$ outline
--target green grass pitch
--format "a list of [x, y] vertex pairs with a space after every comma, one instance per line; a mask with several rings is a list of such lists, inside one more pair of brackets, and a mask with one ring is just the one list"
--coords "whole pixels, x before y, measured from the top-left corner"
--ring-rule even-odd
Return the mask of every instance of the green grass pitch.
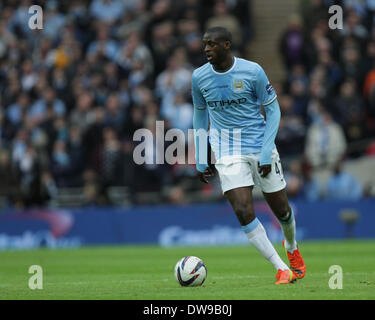
[[[300, 248], [307, 267], [306, 277], [290, 285], [275, 286], [275, 270], [252, 246], [230, 247], [183, 247], [166, 249], [153, 246], [129, 246], [91, 247], [69, 250], [54, 250], [46, 249], [26, 251], [0, 251], [0, 300], [27, 299], [72, 299], [173, 300], [187, 299], [192, 300], [209, 300], [304, 299], [322, 300], [359, 299], [375, 299], [375, 241], [341, 241], [337, 242], [301, 242]], [[207, 266], [208, 276], [202, 287], [181, 287], [174, 278], [173, 272], [175, 263], [182, 257], [187, 255], [194, 255], [203, 259]], [[31, 290], [28, 286], [29, 278], [33, 275], [28, 272], [30, 265], [40, 265], [43, 270], [43, 290]], [[332, 275], [328, 272], [331, 265], [340, 265], [343, 271], [343, 288], [334, 290], [329, 287], [329, 280]], [[280, 244], [276, 248], [283, 260], [287, 262], [286, 256]]]

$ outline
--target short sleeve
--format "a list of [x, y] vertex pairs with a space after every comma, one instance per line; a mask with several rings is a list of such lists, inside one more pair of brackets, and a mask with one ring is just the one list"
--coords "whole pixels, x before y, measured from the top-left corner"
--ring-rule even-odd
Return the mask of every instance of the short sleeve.
[[193, 72], [192, 79], [192, 97], [194, 108], [199, 109], [206, 109], [206, 102], [198, 86], [196, 77], [195, 76]]
[[276, 93], [269, 81], [263, 69], [259, 64], [257, 74], [255, 81], [255, 89], [258, 100], [261, 105], [265, 106], [271, 103], [275, 100], [276, 96]]

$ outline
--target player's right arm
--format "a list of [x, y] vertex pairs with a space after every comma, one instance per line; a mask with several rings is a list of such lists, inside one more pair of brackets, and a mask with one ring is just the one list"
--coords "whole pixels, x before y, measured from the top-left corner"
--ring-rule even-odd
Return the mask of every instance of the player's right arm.
[[195, 156], [197, 173], [200, 180], [205, 183], [208, 183], [207, 177], [212, 176], [213, 174], [208, 165], [207, 156], [207, 147], [208, 139], [207, 141], [208, 133], [207, 135], [208, 125], [208, 112], [205, 99], [204, 98], [201, 91], [200, 91], [195, 73], [193, 73], [192, 78], [192, 97], [194, 109], [193, 116], [194, 141], [195, 143]]

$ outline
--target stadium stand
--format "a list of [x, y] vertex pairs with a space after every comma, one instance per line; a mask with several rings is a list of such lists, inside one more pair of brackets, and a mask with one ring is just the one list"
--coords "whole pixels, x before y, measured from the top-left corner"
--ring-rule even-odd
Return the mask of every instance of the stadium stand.
[[[133, 152], [138, 143], [132, 138], [136, 129], [145, 128], [154, 131], [156, 120], [165, 120], [165, 130], [177, 127], [184, 131], [192, 127], [192, 108], [190, 85], [192, 70], [206, 62], [202, 53], [201, 38], [206, 27], [224, 23], [234, 34], [234, 45], [237, 55], [251, 59], [251, 50], [260, 28], [267, 28], [255, 18], [258, 1], [235, 0], [231, 1], [118, 0], [69, 1], [41, 0], [3, 0], [0, 7], [0, 207], [52, 206], [57, 207], [127, 205], [166, 202], [175, 203], [219, 200], [222, 196], [217, 178], [204, 187], [195, 176], [194, 164], [152, 164], [136, 165], [133, 160]], [[275, 86], [283, 115], [276, 143], [280, 152], [291, 198], [305, 198], [313, 201], [326, 198], [326, 182], [339, 162], [344, 160], [343, 168], [359, 181], [362, 197], [374, 197], [375, 182], [369, 175], [374, 172], [375, 114], [375, 9], [372, 1], [335, 1], [344, 8], [344, 28], [331, 31], [328, 26], [328, 8], [334, 1], [299, 1], [300, 9], [287, 18], [288, 24], [279, 34], [279, 51], [272, 52], [283, 65], [283, 70], [275, 73]], [[43, 8], [44, 29], [39, 30], [28, 29], [29, 8], [33, 3]]]

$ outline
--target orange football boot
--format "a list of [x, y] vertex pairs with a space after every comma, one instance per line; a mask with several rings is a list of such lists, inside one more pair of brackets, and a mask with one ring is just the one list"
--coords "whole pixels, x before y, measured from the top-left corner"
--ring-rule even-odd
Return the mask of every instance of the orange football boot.
[[291, 253], [286, 249], [285, 244], [285, 238], [283, 241], [283, 246], [288, 257], [288, 259], [290, 264], [290, 268], [297, 279], [301, 279], [305, 276], [306, 268], [303, 259], [299, 250], [298, 247]]
[[275, 283], [276, 285], [281, 284], [288, 284], [293, 283], [296, 279], [296, 277], [294, 273], [290, 270], [284, 270], [278, 269], [278, 272], [276, 276], [276, 280], [277, 280]]

